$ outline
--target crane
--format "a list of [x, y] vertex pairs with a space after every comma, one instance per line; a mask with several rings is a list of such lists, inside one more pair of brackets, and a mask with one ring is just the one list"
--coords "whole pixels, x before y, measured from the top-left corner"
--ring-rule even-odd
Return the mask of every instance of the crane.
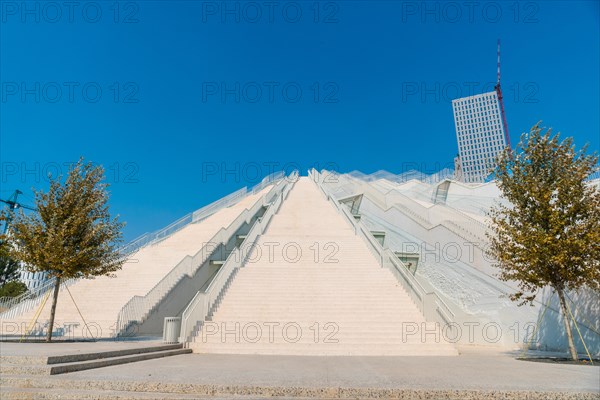
[[18, 202], [18, 196], [24, 193], [19, 190], [15, 190], [15, 192], [6, 200], [0, 199], [0, 202], [5, 203], [9, 211], [7, 215], [4, 227], [3, 234], [7, 233], [10, 223], [12, 220], [12, 216], [15, 210], [19, 208], [22, 208], [34, 211], [38, 211], [34, 207], [28, 206]]
[[500, 39], [498, 39], [497, 44], [497, 83], [495, 87], [495, 90], [497, 94], [499, 102], [502, 120], [506, 140], [509, 150], [511, 147], [509, 134], [505, 111], [502, 94], [500, 80], [501, 76], [500, 69]]

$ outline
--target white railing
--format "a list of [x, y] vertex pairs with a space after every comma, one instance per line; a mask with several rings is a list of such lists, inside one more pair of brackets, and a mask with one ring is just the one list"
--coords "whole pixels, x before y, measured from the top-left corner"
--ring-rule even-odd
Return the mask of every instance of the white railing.
[[381, 245], [373, 236], [363, 222], [354, 218], [350, 213], [348, 209], [341, 204], [329, 193], [327, 188], [321, 182], [321, 174], [314, 169], [309, 172], [309, 176], [317, 185], [326, 197], [342, 215], [346, 217], [347, 221], [354, 227], [355, 233], [363, 239], [381, 266], [390, 269], [406, 290], [424, 316], [426, 320], [439, 323], [451, 330], [455, 329], [455, 325], [450, 324], [456, 322], [460, 319], [464, 319], [462, 311], [451, 309], [449, 305], [434, 292], [426, 290], [417, 280], [402, 261], [388, 248], [384, 249]]
[[273, 182], [283, 178], [284, 177], [284, 173], [283, 171], [279, 171], [271, 174], [264, 178], [263, 179], [260, 183], [256, 185], [251, 189], [251, 193], [255, 194], [259, 192], [267, 186]]
[[[161, 230], [151, 233], [144, 234], [121, 247], [118, 251], [124, 256], [130, 255], [145, 246], [157, 243], [183, 228], [191, 223], [198, 223], [222, 209], [238, 202], [248, 194], [248, 189], [244, 187], [210, 204], [184, 216]], [[49, 290], [53, 290], [54, 286], [54, 280], [50, 279], [39, 287], [29, 291], [17, 297], [12, 298], [0, 297], [0, 310], [0, 319], [14, 318], [34, 308], [43, 298]], [[284, 172], [276, 172], [266, 177], [250, 191], [253, 193], [257, 193], [273, 182], [282, 178]], [[72, 284], [78, 280], [74, 278], [66, 281], [61, 284], [61, 288]]]
[[277, 180], [283, 178], [283, 170], [269, 175], [251, 189], [244, 187], [212, 203], [182, 217], [159, 231], [144, 234], [125, 245], [119, 251], [125, 255], [131, 254], [140, 248], [152, 244], [154, 244], [166, 238], [191, 223], [198, 223], [212, 215], [221, 209], [228, 207], [238, 202], [249, 193], [255, 194]]
[[158, 231], [144, 234], [125, 245], [119, 250], [122, 254], [127, 255], [134, 253], [142, 247], [149, 245], [158, 243], [191, 223], [198, 223], [212, 215], [221, 209], [229, 206], [239, 201], [247, 195], [248, 191], [246, 186], [210, 204], [184, 216], [166, 227]]
[[[438, 220], [442, 218], [439, 217], [440, 213], [448, 214], [447, 219], [441, 220], [437, 224], [443, 225], [450, 229], [458, 224], [460, 231], [465, 232], [477, 239], [481, 241], [485, 241], [485, 232], [488, 228], [483, 223], [465, 214], [465, 213], [443, 205], [433, 205], [429, 208], [422, 205], [405, 195], [394, 190], [390, 190], [389, 192], [384, 194], [386, 205], [398, 204], [411, 211], [413, 215], [418, 215], [422, 220], [426, 220], [432, 225], [436, 225], [434, 214], [438, 213]], [[448, 226], [447, 222], [451, 222], [452, 226]]]
[[[383, 197], [386, 205], [396, 203], [400, 203], [424, 219], [431, 221], [431, 214], [441, 207], [435, 205], [435, 204], [428, 208], [417, 202], [411, 197], [401, 192], [398, 188], [392, 186], [382, 191]], [[451, 218], [460, 220], [473, 226], [480, 230], [485, 230], [486, 228], [485, 224], [459, 210], [449, 207], [443, 207], [444, 211], [452, 214]], [[451, 170], [446, 169], [439, 172], [437, 175], [446, 177], [445, 179], [452, 174]], [[430, 183], [427, 179], [420, 179], [421, 182]], [[396, 183], [402, 183], [402, 180], [395, 180]], [[430, 201], [428, 198], [422, 198], [423, 200]], [[463, 196], [466, 197], [471, 198], [474, 196]], [[381, 193], [378, 189], [377, 191]]]
[[[252, 251], [258, 237], [263, 234], [271, 219], [276, 213], [297, 179], [297, 172], [293, 172], [285, 181], [285, 186], [277, 198], [268, 208], [260, 220], [257, 220], [250, 230], [241, 246], [234, 249], [209, 285], [203, 290], [198, 292], [183, 312], [180, 337], [180, 342], [186, 343], [192, 341], [196, 329], [199, 323], [203, 322], [209, 314], [224, 292], [237, 270], [244, 265], [245, 261]], [[250, 242], [250, 246], [245, 244]]]
[[[227, 207], [237, 202], [247, 195], [247, 188], [245, 187], [225, 197], [179, 219], [166, 227], [156, 232], [151, 233], [147, 233], [130, 242], [118, 250], [124, 256], [131, 254], [143, 247], [151, 244], [155, 244], [171, 235], [191, 223], [195, 223], [199, 222], [223, 208]], [[0, 309], [6, 310], [0, 314], [0, 318], [5, 319], [14, 318], [32, 309], [41, 301], [48, 291], [54, 289], [54, 279], [50, 279], [39, 287], [29, 291], [17, 297], [11, 298], [0, 298]], [[61, 289], [71, 284], [79, 279], [74, 278], [64, 281], [61, 285]]]
[[117, 332], [122, 334], [126, 333], [132, 323], [141, 324], [173, 287], [186, 277], [192, 278], [218, 247], [226, 244], [244, 223], [249, 223], [261, 208], [268, 203], [273, 196], [282, 190], [285, 182], [281, 180], [268, 192], [259, 198], [252, 207], [245, 209], [226, 227], [221, 228], [208, 242], [204, 243], [201, 249], [193, 256], [186, 256], [144, 296], [134, 296], [126, 303], [118, 314], [117, 323]]
[[[340, 187], [353, 185], [361, 192], [368, 195], [368, 198], [376, 204], [382, 211], [387, 212], [392, 208], [396, 208], [428, 230], [432, 229], [438, 225], [442, 226], [464, 239], [473, 243], [477, 246], [483, 246], [487, 241], [486, 234], [487, 228], [485, 224], [460, 211], [449, 207], [438, 205], [433, 205], [429, 208], [422, 205], [395, 189], [392, 189], [384, 193], [372, 187], [370, 183], [364, 181], [353, 177], [343, 177], [338, 175], [335, 180], [340, 183], [346, 180], [346, 183]], [[442, 218], [441, 214], [449, 214]]]
[[436, 173], [429, 175], [420, 171], [414, 170], [409, 170], [399, 174], [395, 174], [388, 171], [382, 170], [376, 172], [368, 175], [355, 171], [348, 174], [351, 176], [360, 179], [366, 182], [374, 181], [380, 179], [384, 179], [392, 182], [403, 183], [413, 180], [417, 180], [429, 184], [435, 184], [445, 179], [452, 179], [454, 175], [454, 170], [449, 168], [444, 168]]
[[[0, 309], [6, 310], [0, 313], [0, 319], [12, 319], [36, 307], [48, 292], [54, 290], [55, 280], [53, 277], [39, 287], [28, 291], [17, 297], [11, 298], [4, 297], [0, 299]], [[61, 284], [61, 290], [78, 280], [74, 278], [62, 281]]]
[[586, 180], [590, 181], [600, 179], [600, 169], [597, 168], [600, 168], [600, 167], [596, 166], [597, 170], [588, 176]]

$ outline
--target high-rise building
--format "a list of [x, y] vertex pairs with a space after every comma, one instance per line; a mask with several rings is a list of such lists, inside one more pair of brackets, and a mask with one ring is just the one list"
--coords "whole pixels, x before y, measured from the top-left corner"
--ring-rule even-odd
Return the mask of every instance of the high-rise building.
[[470, 183], [483, 183], [496, 166], [496, 157], [506, 146], [510, 147], [510, 140], [503, 102], [503, 98], [500, 81], [501, 77], [500, 68], [500, 40], [497, 42], [497, 82], [494, 91], [467, 97], [456, 99], [452, 101], [459, 154], [455, 161], [455, 179]]
[[469, 183], [483, 183], [495, 166], [495, 158], [507, 145], [506, 135], [502, 117], [501, 106], [497, 91], [456, 99], [452, 102], [458, 145], [462, 181]]

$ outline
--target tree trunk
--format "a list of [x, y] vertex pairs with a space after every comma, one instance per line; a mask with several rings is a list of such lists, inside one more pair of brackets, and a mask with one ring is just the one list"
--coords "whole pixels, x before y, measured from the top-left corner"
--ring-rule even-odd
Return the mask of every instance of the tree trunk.
[[53, 300], [50, 313], [50, 318], [47, 335], [46, 342], [51, 342], [54, 322], [57, 302], [60, 286], [61, 282], [61, 278], [57, 275], [54, 288]]
[[570, 354], [572, 359], [577, 362], [578, 356], [577, 351], [575, 347], [571, 328], [570, 323], [570, 314], [567, 308], [567, 305], [565, 299], [563, 289], [557, 291], [558, 295], [567, 335]]

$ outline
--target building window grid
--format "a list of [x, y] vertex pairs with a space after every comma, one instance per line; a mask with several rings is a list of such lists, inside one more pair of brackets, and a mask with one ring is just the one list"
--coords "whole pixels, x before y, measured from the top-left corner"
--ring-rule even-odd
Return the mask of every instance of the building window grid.
[[500, 119], [499, 105], [496, 92], [491, 92], [486, 94], [457, 100], [453, 102], [460, 156], [463, 161], [463, 171], [467, 181], [481, 181], [481, 176], [491, 166], [489, 160], [506, 146], [504, 135]]

